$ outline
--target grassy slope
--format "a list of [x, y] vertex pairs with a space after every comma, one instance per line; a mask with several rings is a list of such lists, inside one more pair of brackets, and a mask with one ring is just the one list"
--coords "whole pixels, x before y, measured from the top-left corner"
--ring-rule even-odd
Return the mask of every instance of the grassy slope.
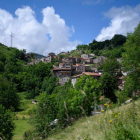
[[[131, 120], [129, 115], [127, 114], [133, 115], [129, 112], [132, 108], [133, 104], [132, 103], [116, 108], [113, 110], [109, 110], [104, 113], [100, 114], [102, 115], [97, 115], [89, 117], [86, 117], [82, 118], [73, 125], [68, 127], [62, 131], [55, 134], [46, 139], [47, 140], [54, 140], [58, 139], [69, 140], [74, 140], [78, 139], [83, 140], [104, 140], [105, 138], [105, 132], [110, 132], [111, 134], [110, 138], [112, 139], [110, 140], [114, 139], [115, 135], [116, 134], [111, 131], [117, 128], [114, 127], [114, 123], [123, 122], [125, 126], [125, 122], [126, 123], [128, 124], [129, 120]], [[140, 100], [139, 100], [135, 102], [135, 103], [138, 108], [134, 108], [137, 113], [137, 117], [134, 117], [138, 120], [136, 121], [140, 121], [140, 107], [139, 109], [140, 104]], [[111, 120], [112, 120], [112, 122], [108, 122]], [[116, 119], [115, 116], [115, 115], [117, 115]], [[113, 114], [110, 113], [114, 112], [113, 113]], [[125, 121], [127, 120], [128, 122]]]
[[16, 126], [14, 133], [14, 135], [12, 139], [15, 140], [22, 140], [23, 138], [24, 133], [27, 131], [32, 129], [32, 127], [28, 122], [28, 120], [15, 120], [14, 122]]
[[14, 133], [13, 140], [18, 140], [23, 139], [23, 136], [26, 131], [31, 130], [34, 128], [29, 124], [28, 120], [29, 121], [31, 111], [33, 107], [36, 107], [34, 106], [36, 105], [32, 104], [32, 100], [29, 100], [25, 99], [25, 96], [23, 91], [22, 93], [18, 93], [20, 96], [22, 101], [21, 105], [20, 110], [19, 112], [15, 112], [15, 117], [13, 118], [15, 118], [14, 122], [16, 127], [14, 131]]

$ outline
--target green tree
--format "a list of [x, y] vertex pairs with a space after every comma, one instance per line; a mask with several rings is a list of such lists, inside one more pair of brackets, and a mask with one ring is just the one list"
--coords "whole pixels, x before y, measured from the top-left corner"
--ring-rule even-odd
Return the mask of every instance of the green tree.
[[117, 60], [118, 59], [114, 58], [111, 57], [110, 59], [109, 57], [103, 65], [103, 71], [108, 73], [113, 77], [117, 77], [119, 72], [120, 72], [121, 65], [120, 64]]
[[0, 72], [4, 72], [4, 63], [0, 61]]
[[128, 72], [128, 76], [130, 77], [134, 84], [134, 87], [133, 87], [135, 91], [139, 88], [140, 88], [140, 83], [139, 85], [140, 81], [140, 22], [137, 27], [135, 29], [133, 33], [128, 33], [127, 35], [127, 39], [125, 44], [124, 45], [124, 49], [125, 51], [122, 56], [122, 61], [123, 59], [122, 63], [124, 68], [125, 69], [123, 70]]
[[85, 96], [85, 100], [83, 104], [83, 107], [87, 115], [90, 115], [92, 110], [91, 106], [94, 106], [95, 102], [95, 98], [96, 100], [96, 104], [99, 104], [99, 99], [101, 95], [101, 84], [96, 80], [98, 79], [94, 79], [91, 75], [86, 76], [85, 74], [84, 76], [82, 76], [79, 78], [78, 79], [77, 84], [76, 82], [75, 87], [77, 90], [81, 90], [83, 94], [87, 95]]
[[2, 104], [5, 109], [11, 109], [18, 110], [18, 109], [20, 105], [20, 98], [16, 92], [17, 92], [16, 89], [16, 85], [12, 82], [7, 80], [7, 78], [5, 78], [2, 76], [0, 76], [0, 104]]
[[38, 135], [43, 137], [43, 138], [47, 137], [50, 133], [52, 128], [51, 129], [50, 123], [55, 119], [56, 119], [57, 114], [58, 110], [57, 102], [56, 97], [56, 95], [55, 94], [49, 95], [45, 93], [42, 93], [40, 96], [38, 104], [37, 103], [37, 108], [34, 109], [34, 113], [31, 117], [30, 121], [35, 127], [36, 131], [38, 134]]
[[0, 53], [0, 62], [1, 60], [4, 64], [6, 60], [6, 56], [2, 53]]
[[113, 45], [114, 47], [115, 45], [115, 47], [119, 45], [123, 45], [126, 41], [126, 37], [120, 34], [115, 34], [113, 38], [112, 37], [111, 41]]
[[51, 94], [53, 91], [56, 85], [56, 77], [54, 76], [50, 76], [52, 77], [45, 77], [42, 85], [41, 90], [42, 92], [46, 92], [47, 94]]
[[5, 109], [1, 104], [0, 107], [0, 138], [2, 138], [4, 140], [11, 140], [13, 135], [13, 131], [15, 127], [15, 126], [12, 119], [12, 115], [10, 110], [5, 110]]
[[104, 95], [112, 100], [113, 100], [115, 96], [114, 92], [116, 88], [117, 90], [117, 87], [113, 77], [108, 73], [106, 72], [105, 71], [102, 77], [101, 75], [100, 82], [102, 86], [103, 93]]

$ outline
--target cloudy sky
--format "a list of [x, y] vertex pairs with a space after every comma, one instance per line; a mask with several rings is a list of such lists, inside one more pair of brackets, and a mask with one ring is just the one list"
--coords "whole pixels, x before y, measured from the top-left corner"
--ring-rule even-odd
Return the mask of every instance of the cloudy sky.
[[110, 39], [116, 34], [121, 34], [126, 35], [127, 32], [133, 32], [135, 27], [137, 26], [140, 20], [140, 2], [137, 0], [130, 1], [126, 0], [78, 0], [0, 0], [0, 42], [8, 46], [11, 46], [11, 38], [10, 36], [12, 32], [13, 39], [12, 46], [21, 49], [26, 49], [27, 52], [34, 52], [46, 55], [50, 52], [55, 52], [56, 54], [62, 51], [69, 51], [76, 48], [77, 44], [87, 44], [91, 42], [95, 39], [98, 41], [102, 41], [106, 39]]

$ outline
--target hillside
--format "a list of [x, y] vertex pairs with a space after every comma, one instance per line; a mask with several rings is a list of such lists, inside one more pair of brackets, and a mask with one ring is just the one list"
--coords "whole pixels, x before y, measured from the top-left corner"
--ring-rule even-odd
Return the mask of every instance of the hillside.
[[140, 128], [139, 124], [140, 120], [140, 113], [139, 109], [140, 105], [140, 100], [136, 101], [125, 105], [123, 106], [117, 107], [111, 110], [112, 109], [108, 109], [105, 113], [103, 112], [100, 114], [93, 116], [88, 117], [86, 116], [82, 118], [73, 125], [68, 127], [64, 130], [61, 131], [54, 135], [53, 135], [46, 139], [47, 140], [54, 140], [58, 139], [65, 140], [78, 140], [76, 139], [83, 140], [114, 140], [115, 137], [118, 140], [123, 139], [121, 140], [125, 140], [126, 138], [130, 140], [138, 139], [140, 138]]
[[0, 44], [0, 53], [2, 53], [7, 57], [5, 58], [9, 58], [12, 54], [15, 49], [16, 48], [10, 47], [8, 47], [4, 45], [1, 43]]

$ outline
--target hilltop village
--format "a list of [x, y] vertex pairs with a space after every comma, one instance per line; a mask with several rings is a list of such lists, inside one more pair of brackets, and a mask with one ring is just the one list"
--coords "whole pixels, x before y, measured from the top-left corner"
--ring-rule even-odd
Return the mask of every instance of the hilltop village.
[[[31, 54], [33, 54], [34, 53], [29, 53], [25, 56], [32, 61], [28, 61], [27, 65], [31, 65], [39, 63], [41, 61], [44, 63], [54, 63], [52, 71], [55, 77], [60, 79], [59, 80], [58, 84], [63, 85], [71, 79], [71, 84], [74, 86], [77, 81], [77, 78], [84, 75], [89, 75], [93, 77], [98, 80], [99, 80], [102, 75], [103, 75], [103, 71], [102, 69], [98, 70], [98, 66], [102, 65], [105, 61], [107, 58], [108, 57], [100, 56], [96, 56], [95, 54], [91, 53], [92, 54], [87, 54], [85, 53], [81, 54], [82, 51], [77, 52], [82, 55], [80, 56], [82, 57], [76, 57], [70, 56], [69, 52], [60, 52], [57, 56], [55, 53], [51, 52], [46, 57], [42, 55], [42, 56], [40, 55], [38, 59], [38, 54], [34, 54], [34, 59], [31, 60]], [[121, 77], [117, 77], [118, 83], [117, 81], [117, 85], [121, 90], [124, 82], [122, 82], [123, 75], [125, 75], [127, 74], [122, 72], [122, 76]], [[117, 58], [117, 60], [120, 64], [121, 62], [121, 58]], [[54, 62], [55, 60], [55, 64]]]

